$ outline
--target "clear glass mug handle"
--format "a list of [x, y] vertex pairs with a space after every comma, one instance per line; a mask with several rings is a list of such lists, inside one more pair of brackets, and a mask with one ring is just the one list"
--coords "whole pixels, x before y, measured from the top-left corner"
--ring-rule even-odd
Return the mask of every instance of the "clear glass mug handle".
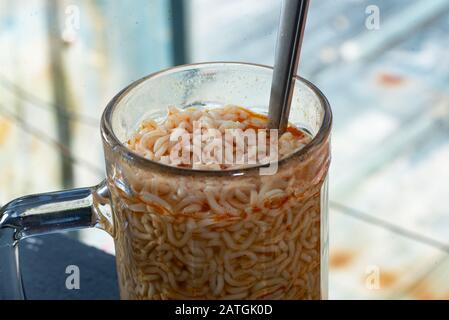
[[105, 180], [99, 186], [27, 196], [12, 201], [0, 209], [0, 300], [24, 299], [25, 295], [22, 285], [18, 255], [18, 244], [20, 240], [31, 236], [51, 233], [60, 231], [94, 227], [102, 229], [113, 235], [112, 213], [109, 202], [109, 193]]

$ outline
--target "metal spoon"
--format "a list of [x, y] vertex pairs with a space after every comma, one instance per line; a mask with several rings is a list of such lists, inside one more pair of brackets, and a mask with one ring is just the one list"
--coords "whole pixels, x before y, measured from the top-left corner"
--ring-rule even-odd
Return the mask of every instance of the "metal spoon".
[[273, 75], [269, 107], [268, 126], [271, 129], [278, 129], [280, 135], [287, 129], [291, 103], [292, 99], [296, 72], [298, 68], [301, 48], [309, 4], [310, 0], [283, 0], [281, 16], [276, 49], [274, 70]]

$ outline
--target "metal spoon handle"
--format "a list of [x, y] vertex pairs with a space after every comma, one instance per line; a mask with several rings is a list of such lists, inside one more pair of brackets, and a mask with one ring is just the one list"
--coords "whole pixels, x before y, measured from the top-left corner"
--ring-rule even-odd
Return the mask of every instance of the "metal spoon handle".
[[294, 80], [299, 64], [299, 60], [305, 25], [309, 4], [309, 0], [283, 0], [281, 19], [278, 35], [275, 58], [275, 63], [273, 75], [269, 108], [269, 120], [268, 127], [271, 129], [279, 129], [281, 135], [285, 131], [288, 125], [288, 121], [293, 93], [294, 84]]

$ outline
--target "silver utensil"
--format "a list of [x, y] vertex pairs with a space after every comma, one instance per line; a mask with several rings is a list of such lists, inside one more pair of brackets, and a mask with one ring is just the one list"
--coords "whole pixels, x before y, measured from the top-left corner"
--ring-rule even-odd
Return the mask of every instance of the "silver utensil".
[[299, 64], [300, 54], [303, 38], [309, 4], [310, 0], [283, 0], [282, 7], [281, 17], [276, 48], [275, 61], [269, 106], [268, 125], [269, 129], [278, 129], [280, 135], [284, 132], [288, 126], [288, 121], [293, 92], [295, 78]]

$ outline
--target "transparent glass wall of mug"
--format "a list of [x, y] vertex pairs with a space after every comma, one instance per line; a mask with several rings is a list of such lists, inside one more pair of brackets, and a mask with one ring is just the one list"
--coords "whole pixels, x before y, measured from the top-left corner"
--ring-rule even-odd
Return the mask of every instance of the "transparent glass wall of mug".
[[258, 112], [267, 112], [272, 70], [263, 67], [239, 64], [205, 64], [180, 68], [153, 76], [137, 84], [120, 95], [106, 114], [103, 129], [108, 176], [108, 184], [112, 200], [117, 266], [121, 297], [125, 299], [318, 299], [327, 298], [327, 175], [330, 159], [329, 137], [331, 121], [330, 109], [325, 98], [314, 86], [303, 80], [297, 81], [290, 119], [293, 123], [307, 130], [314, 138], [308, 147], [279, 163], [277, 172], [272, 175], [260, 175], [259, 168], [228, 172], [194, 172], [166, 167], [140, 158], [130, 153], [112, 137], [112, 131], [121, 143], [126, 141], [145, 118], [164, 118], [167, 106], [187, 107], [193, 105], [221, 106], [231, 104], [242, 106]]
[[21, 299], [25, 297], [22, 287], [17, 251], [19, 240], [37, 235], [81, 228], [95, 227], [105, 230], [115, 238], [118, 271], [121, 297], [125, 299], [172, 299], [181, 298], [204, 299], [318, 299], [327, 297], [327, 173], [330, 159], [329, 140], [332, 116], [328, 103], [319, 90], [305, 80], [297, 79], [291, 117], [292, 122], [310, 132], [313, 138], [307, 146], [279, 162], [276, 174], [265, 176], [260, 175], [259, 168], [203, 172], [165, 166], [140, 157], [128, 150], [124, 144], [144, 118], [163, 118], [169, 105], [181, 107], [202, 104], [210, 106], [234, 104], [262, 112], [267, 108], [272, 70], [266, 67], [239, 63], [212, 63], [178, 67], [149, 76], [132, 84], [117, 95], [107, 107], [103, 116], [101, 128], [107, 168], [107, 180], [94, 187], [27, 196], [12, 201], [0, 209], [0, 299]]

